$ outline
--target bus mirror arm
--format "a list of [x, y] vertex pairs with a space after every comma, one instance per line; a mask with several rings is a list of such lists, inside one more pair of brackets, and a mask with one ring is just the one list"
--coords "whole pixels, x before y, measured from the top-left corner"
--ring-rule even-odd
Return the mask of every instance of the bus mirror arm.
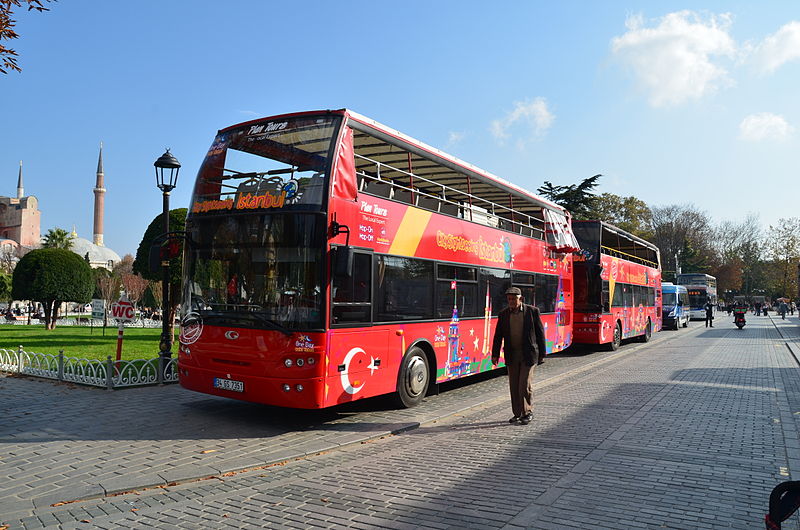
[[330, 232], [331, 230], [331, 237], [335, 237], [342, 233], [346, 233], [346, 239], [345, 246], [349, 246], [350, 228], [346, 225], [341, 224], [334, 220], [331, 223]]
[[339, 223], [334, 219], [331, 223], [330, 232], [331, 230], [331, 237], [335, 237], [341, 233], [346, 233], [346, 238], [345, 245], [336, 247], [334, 267], [334, 275], [337, 277], [351, 278], [353, 274], [353, 266], [354, 254], [352, 249], [349, 244], [350, 230], [348, 226]]

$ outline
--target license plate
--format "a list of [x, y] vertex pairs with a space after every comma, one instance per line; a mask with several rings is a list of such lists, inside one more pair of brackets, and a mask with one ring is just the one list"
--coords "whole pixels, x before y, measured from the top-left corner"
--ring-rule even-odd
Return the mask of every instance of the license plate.
[[240, 381], [218, 378], [214, 378], [213, 384], [214, 388], [238, 392], [244, 392], [244, 383]]

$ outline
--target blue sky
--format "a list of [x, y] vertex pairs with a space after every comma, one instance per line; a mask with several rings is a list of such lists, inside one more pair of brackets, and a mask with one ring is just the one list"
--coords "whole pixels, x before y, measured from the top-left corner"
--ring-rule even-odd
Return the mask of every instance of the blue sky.
[[693, 203], [719, 220], [736, 220], [756, 211], [765, 227], [783, 217], [796, 217], [800, 171], [800, 5], [796, 2], [506, 2], [448, 1], [364, 2], [172, 1], [113, 2], [61, 0], [44, 13], [18, 11], [16, 48], [23, 71], [0, 76], [3, 124], [0, 155], [0, 195], [15, 195], [19, 161], [24, 160], [25, 193], [39, 198], [43, 229], [76, 227], [80, 236], [91, 240], [93, 189], [99, 142], [103, 141], [106, 188], [105, 243], [120, 254], [134, 253], [148, 224], [161, 210], [161, 193], [155, 186], [153, 163], [168, 146], [183, 165], [171, 207], [187, 206], [198, 166], [218, 129], [255, 118], [293, 111], [347, 107], [533, 191], [545, 181], [568, 185], [602, 172], [599, 191], [637, 197], [652, 205]]

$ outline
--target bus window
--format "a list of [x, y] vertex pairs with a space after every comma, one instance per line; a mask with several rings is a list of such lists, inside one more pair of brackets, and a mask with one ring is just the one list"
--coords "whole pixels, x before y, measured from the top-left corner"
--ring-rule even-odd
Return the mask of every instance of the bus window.
[[354, 256], [352, 277], [334, 276], [332, 286], [332, 318], [333, 324], [359, 323], [367, 323], [371, 321], [371, 285], [372, 255], [368, 253], [356, 252]]
[[[436, 297], [436, 318], [450, 318], [453, 313], [453, 305], [457, 306], [460, 317], [469, 317], [482, 316], [482, 308], [479, 313], [478, 300], [477, 269], [470, 267], [461, 267], [449, 265], [437, 265]], [[454, 280], [456, 284], [456, 289], [451, 288]]]
[[376, 285], [375, 308], [375, 321], [380, 322], [386, 322], [408, 320], [423, 320], [433, 318], [433, 262], [423, 260], [386, 256], [379, 256], [376, 260], [375, 271]]
[[[492, 308], [492, 316], [497, 316], [502, 309], [506, 307], [505, 291], [511, 286], [511, 278], [510, 271], [494, 269], [482, 268], [480, 271], [480, 277], [479, 281], [480, 289], [480, 299], [485, 300], [486, 294], [486, 288], [488, 284]], [[524, 302], [530, 303], [529, 299]]]
[[535, 304], [542, 313], [551, 313], [556, 311], [556, 302], [558, 291], [558, 277], [556, 276], [541, 274], [536, 274], [536, 297]]

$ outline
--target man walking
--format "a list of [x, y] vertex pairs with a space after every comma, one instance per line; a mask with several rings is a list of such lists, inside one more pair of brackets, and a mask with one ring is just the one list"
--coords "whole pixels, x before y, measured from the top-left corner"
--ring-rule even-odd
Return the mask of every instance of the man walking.
[[713, 314], [714, 306], [709, 298], [704, 306], [705, 312], [705, 327], [713, 327], [713, 320], [714, 316]]
[[499, 363], [501, 346], [502, 345], [509, 378], [509, 385], [513, 416], [508, 423], [527, 425], [532, 419], [532, 382], [535, 365], [543, 362], [546, 352], [544, 330], [539, 311], [537, 307], [523, 303], [521, 289], [512, 286], [505, 292], [508, 306], [499, 313], [493, 340], [492, 362], [495, 366]]

